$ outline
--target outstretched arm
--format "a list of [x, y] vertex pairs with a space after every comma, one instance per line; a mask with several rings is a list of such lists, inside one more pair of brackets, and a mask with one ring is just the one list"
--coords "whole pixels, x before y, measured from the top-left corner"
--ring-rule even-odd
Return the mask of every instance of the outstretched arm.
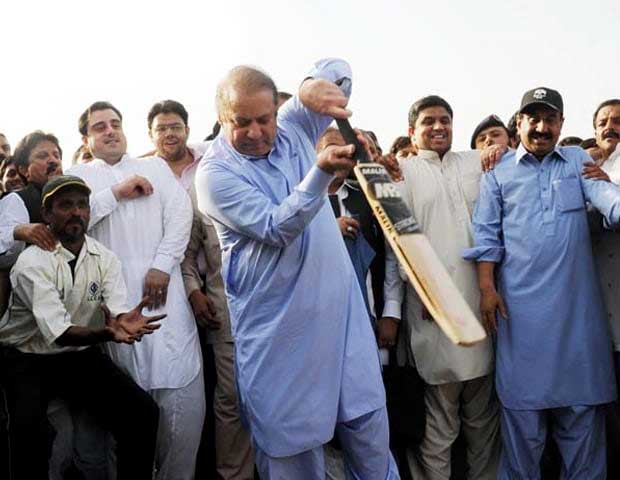
[[106, 327], [98, 328], [71, 325], [61, 336], [56, 339], [56, 343], [61, 346], [85, 346], [110, 341], [131, 344], [136, 341], [140, 341], [143, 335], [152, 333], [160, 327], [156, 322], [164, 318], [167, 315], [145, 316], [141, 313], [143, 308], [146, 306], [148, 299], [144, 298], [135, 308], [127, 312], [114, 317], [105, 305], [101, 306], [105, 319]]

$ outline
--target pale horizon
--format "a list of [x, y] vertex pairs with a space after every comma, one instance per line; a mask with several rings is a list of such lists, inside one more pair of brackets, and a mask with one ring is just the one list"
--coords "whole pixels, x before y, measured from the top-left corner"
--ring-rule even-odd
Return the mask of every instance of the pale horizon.
[[454, 111], [454, 150], [467, 150], [474, 127], [486, 116], [495, 112], [507, 123], [525, 91], [542, 85], [561, 91], [565, 105], [565, 121], [562, 136], [576, 135], [585, 138], [593, 136], [592, 115], [597, 105], [605, 99], [620, 97], [620, 87], [611, 82], [620, 72], [617, 62], [619, 47], [615, 37], [617, 5], [609, 0], [597, 0], [579, 5], [556, 1], [534, 2], [518, 1], [501, 3], [483, 0], [434, 4], [399, 1], [265, 1], [260, 3], [232, 0], [222, 4], [156, 0], [149, 2], [37, 2], [25, 1], [3, 5], [4, 26], [0, 31], [3, 53], [0, 126], [13, 147], [26, 134], [39, 128], [59, 136], [66, 166], [81, 142], [76, 123], [81, 112], [95, 100], [110, 100], [123, 114], [129, 153], [138, 156], [152, 149], [146, 126], [146, 116], [154, 102], [169, 98], [182, 102], [190, 113], [190, 142], [200, 142], [210, 131], [216, 119], [214, 104], [215, 86], [230, 68], [240, 64], [256, 65], [272, 75], [279, 89], [294, 93], [313, 63], [323, 57], [343, 57], [353, 68], [352, 124], [375, 132], [385, 151], [397, 136], [407, 133], [407, 111], [413, 102], [424, 95], [437, 94], [449, 101]]

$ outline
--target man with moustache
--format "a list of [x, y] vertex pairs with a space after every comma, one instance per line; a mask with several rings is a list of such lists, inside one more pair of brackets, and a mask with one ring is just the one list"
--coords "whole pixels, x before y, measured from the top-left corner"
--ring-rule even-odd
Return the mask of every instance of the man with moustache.
[[[603, 227], [600, 215], [596, 212], [592, 212], [592, 245], [612, 336], [617, 387], [620, 386], [620, 282], [617, 274], [620, 268], [620, 253], [618, 232]], [[600, 168], [598, 178], [620, 184], [620, 151], [617, 146], [620, 141], [620, 99], [611, 99], [603, 102], [597, 107], [593, 117], [593, 124], [595, 129], [596, 151], [600, 158], [597, 163]], [[607, 412], [608, 467], [610, 476], [614, 475], [613, 469], [618, 470], [620, 465], [617, 453], [620, 449], [620, 407], [617, 402], [610, 405]]]
[[483, 177], [473, 222], [475, 246], [464, 252], [464, 258], [478, 262], [482, 314], [487, 324], [497, 329], [496, 385], [500, 401], [503, 447], [498, 479], [540, 478], [540, 461], [548, 430], [554, 438], [563, 460], [563, 477], [569, 479], [606, 479], [605, 425], [602, 405], [616, 399], [611, 347], [604, 306], [592, 256], [585, 202], [598, 209], [612, 226], [620, 223], [620, 188], [610, 183], [587, 178], [581, 174], [590, 158], [581, 148], [556, 146], [563, 123], [563, 100], [557, 91], [542, 86], [524, 94], [517, 119], [521, 143], [516, 151], [507, 151], [494, 169]]
[[19, 174], [26, 184], [26, 188], [3, 197], [0, 203], [0, 255], [7, 255], [19, 253], [24, 248], [24, 243], [37, 245], [42, 248], [49, 250], [54, 249], [54, 239], [49, 231], [42, 221], [41, 214], [41, 189], [49, 178], [62, 173], [62, 152], [57, 138], [53, 135], [39, 131], [35, 131], [23, 138], [16, 147], [13, 158]]
[[[346, 108], [351, 85], [351, 70], [346, 62], [334, 58], [318, 61], [300, 86], [300, 91], [277, 111], [277, 89], [271, 77], [254, 68], [243, 66], [232, 69], [217, 87], [216, 104], [222, 132], [211, 145], [198, 168], [196, 184], [199, 209], [213, 220], [222, 248], [222, 275], [228, 299], [235, 346], [235, 364], [241, 412], [249, 428], [255, 448], [257, 468], [262, 479], [325, 479], [323, 445], [336, 435], [342, 446], [349, 477], [370, 480], [399, 479], [389, 448], [387, 416], [377, 348], [360, 287], [326, 195], [335, 171], [351, 169], [354, 146], [330, 146], [317, 156], [313, 146], [334, 118], [347, 118], [350, 114]], [[357, 134], [362, 145], [368, 145], [364, 135]]]
[[616, 151], [618, 143], [620, 142], [620, 99], [610, 99], [601, 103], [597, 108], [593, 116], [593, 124], [595, 131], [596, 144], [600, 150], [601, 156], [600, 163], [604, 164], [612, 155]]
[[144, 302], [131, 311], [126, 306], [125, 288], [118, 259], [102, 245], [85, 235], [89, 219], [89, 189], [80, 178], [68, 176], [56, 176], [45, 184], [41, 193], [41, 215], [55, 242], [54, 250], [49, 251], [33, 246], [21, 254], [10, 274], [14, 286], [10, 308], [0, 322], [0, 349], [2, 381], [9, 414], [10, 478], [17, 480], [48, 479], [48, 438], [46, 414], [49, 398], [60, 397], [71, 404], [90, 413], [112, 432], [117, 441], [118, 479], [151, 479], [157, 427], [158, 409], [150, 397], [112, 363], [95, 345], [107, 342], [132, 343], [155, 331], [160, 325], [154, 323], [165, 316], [145, 317], [141, 312]]
[[[157, 157], [137, 159], [126, 154], [126, 143], [120, 111], [108, 102], [95, 102], [79, 118], [79, 129], [83, 141], [95, 158], [89, 164], [72, 166], [71, 172], [83, 178], [92, 190], [91, 204], [96, 213], [90, 223], [89, 233], [119, 256], [130, 301], [137, 302], [144, 296], [148, 297], [148, 307], [154, 311], [167, 313], [168, 317], [159, 334], [134, 345], [108, 345], [108, 352], [114, 361], [128, 372], [141, 387], [150, 393], [160, 407], [160, 417], [156, 458], [156, 479], [184, 480], [193, 478], [197, 451], [200, 440], [205, 410], [201, 354], [195, 322], [184, 290], [180, 266], [189, 238], [192, 218], [190, 199], [165, 162]], [[125, 201], [119, 201], [113, 193], [118, 184], [127, 186]]]
[[198, 210], [194, 183], [196, 168], [206, 147], [206, 143], [188, 147], [187, 141], [190, 131], [188, 124], [188, 113], [183, 105], [173, 100], [164, 100], [153, 105], [147, 117], [149, 133], [156, 149], [155, 154], [164, 159], [191, 197], [194, 215], [191, 236], [181, 267], [186, 292], [205, 343], [212, 347], [215, 364], [216, 379], [213, 403], [215, 426], [215, 456], [217, 475], [223, 479], [252, 479], [254, 471], [254, 459], [249, 435], [243, 427], [239, 416], [234, 369], [234, 345], [230, 327], [230, 321], [224, 286], [221, 274], [221, 252], [216, 230], [209, 218]]

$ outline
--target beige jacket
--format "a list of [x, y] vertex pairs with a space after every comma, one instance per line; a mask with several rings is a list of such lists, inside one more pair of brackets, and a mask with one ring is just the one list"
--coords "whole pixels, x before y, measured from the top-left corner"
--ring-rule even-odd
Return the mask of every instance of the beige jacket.
[[190, 239], [181, 268], [186, 291], [188, 297], [195, 290], [203, 289], [203, 282], [199, 267], [198, 258], [200, 251], [204, 251], [206, 263], [206, 271], [204, 285], [204, 291], [214, 305], [216, 312], [216, 317], [221, 323], [221, 328], [217, 330], [206, 329], [206, 339], [209, 344], [217, 343], [232, 342], [230, 320], [223, 280], [221, 276], [221, 253], [220, 246], [216, 231], [210, 220], [197, 210], [195, 192], [192, 186], [190, 193], [194, 209], [194, 217]]

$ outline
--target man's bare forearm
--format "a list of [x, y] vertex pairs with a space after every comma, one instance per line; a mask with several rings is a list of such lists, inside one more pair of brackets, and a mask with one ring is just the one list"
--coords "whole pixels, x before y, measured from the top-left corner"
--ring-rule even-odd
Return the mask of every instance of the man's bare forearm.
[[481, 291], [495, 290], [495, 282], [494, 273], [496, 264], [493, 262], [482, 261], [477, 264], [479, 284], [479, 287]]
[[61, 335], [54, 341], [60, 346], [87, 346], [114, 340], [114, 336], [111, 330], [107, 327], [101, 328], [94, 328], [78, 326], [71, 326]]

